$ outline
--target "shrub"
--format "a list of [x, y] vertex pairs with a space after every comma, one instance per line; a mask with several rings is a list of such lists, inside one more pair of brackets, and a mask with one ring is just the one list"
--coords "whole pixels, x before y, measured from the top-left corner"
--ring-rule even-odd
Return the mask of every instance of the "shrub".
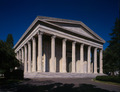
[[14, 70], [12, 73], [12, 77], [11, 75], [12, 79], [14, 78], [15, 79], [23, 79], [23, 70]]
[[104, 81], [113, 82], [120, 83], [120, 77], [116, 76], [98, 76], [97, 75], [96, 80]]
[[24, 74], [23, 76], [23, 70], [21, 70], [17, 69], [19, 70], [14, 70], [11, 72], [6, 72], [5, 74], [5, 78], [10, 79], [23, 79], [24, 77], [23, 78]]

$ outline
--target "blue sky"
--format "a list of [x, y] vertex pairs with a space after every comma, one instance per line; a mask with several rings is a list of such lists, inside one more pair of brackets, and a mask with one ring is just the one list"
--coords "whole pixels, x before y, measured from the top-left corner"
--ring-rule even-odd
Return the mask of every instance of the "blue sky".
[[[106, 41], [110, 40], [109, 32], [110, 33], [111, 33], [114, 26], [115, 21], [118, 16], [119, 18], [119, 0], [0, 0], [0, 40], [4, 40], [5, 41], [8, 34], [12, 34], [14, 39], [14, 44], [18, 43], [17, 42], [33, 21], [37, 16], [43, 16], [54, 17], [59, 18], [76, 20], [81, 21], [87, 25], [89, 27], [101, 37]], [[107, 42], [104, 45], [104, 49], [109, 45]]]

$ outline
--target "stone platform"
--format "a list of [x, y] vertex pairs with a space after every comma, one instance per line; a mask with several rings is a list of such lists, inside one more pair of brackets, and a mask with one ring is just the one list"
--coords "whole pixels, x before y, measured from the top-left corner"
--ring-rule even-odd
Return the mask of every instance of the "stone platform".
[[97, 76], [106, 75], [104, 74], [95, 74], [91, 73], [87, 74], [88, 73], [52, 73], [48, 72], [40, 73], [36, 72], [38, 73], [26, 73], [24, 74], [24, 78], [95, 78]]

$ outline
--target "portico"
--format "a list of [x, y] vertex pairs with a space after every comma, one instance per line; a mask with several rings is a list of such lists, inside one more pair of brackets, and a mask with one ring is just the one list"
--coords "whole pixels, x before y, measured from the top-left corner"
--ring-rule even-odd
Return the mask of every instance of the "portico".
[[21, 61], [23, 63], [24, 67], [24, 73], [41, 72], [51, 72], [55, 73], [56, 72], [65, 73], [69, 72], [74, 73], [103, 73], [102, 65], [103, 63], [102, 57], [103, 45], [106, 42], [100, 37], [84, 24], [83, 23], [79, 21], [67, 20], [55, 18], [44, 17], [38, 16], [33, 22], [20, 39], [14, 47], [15, 49], [17, 59]]

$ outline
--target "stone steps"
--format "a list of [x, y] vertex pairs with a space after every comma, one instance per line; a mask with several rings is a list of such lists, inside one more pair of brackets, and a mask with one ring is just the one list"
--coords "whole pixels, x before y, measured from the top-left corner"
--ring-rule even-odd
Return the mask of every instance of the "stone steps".
[[53, 73], [47, 72], [41, 73], [37, 72], [35, 73], [25, 73], [24, 76], [26, 78], [95, 78], [97, 76], [104, 75], [106, 74], [97, 74], [89, 73], [91, 74], [83, 73]]

